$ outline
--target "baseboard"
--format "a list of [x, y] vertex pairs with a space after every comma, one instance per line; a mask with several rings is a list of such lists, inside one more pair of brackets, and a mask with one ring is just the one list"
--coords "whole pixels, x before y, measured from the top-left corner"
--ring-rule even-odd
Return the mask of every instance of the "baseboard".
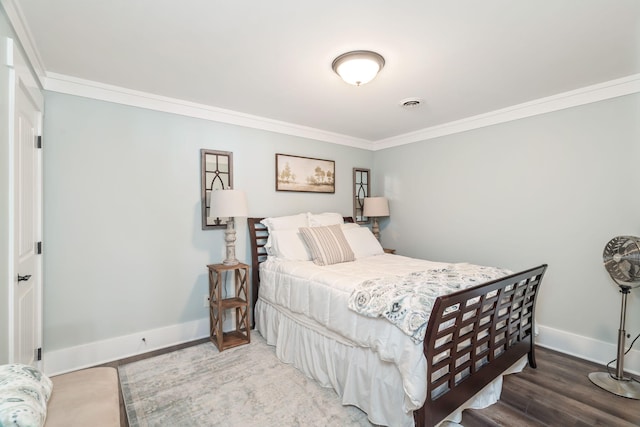
[[[601, 341], [591, 338], [556, 329], [542, 325], [538, 325], [539, 332], [536, 338], [537, 345], [604, 365], [608, 363], [617, 356], [617, 344], [613, 344]], [[640, 350], [634, 349], [627, 354], [624, 359], [624, 368], [625, 372], [635, 375], [640, 375]], [[626, 349], [631, 344], [631, 340], [626, 340]], [[615, 369], [615, 363], [611, 366]]]
[[140, 332], [53, 351], [44, 351], [43, 359], [44, 363], [44, 372], [48, 375], [55, 375], [105, 363], [183, 343], [209, 336], [209, 318], [204, 318], [198, 320]]
[[[55, 375], [105, 363], [116, 360], [207, 337], [209, 333], [209, 321], [207, 317], [198, 320], [156, 329], [144, 331], [81, 345], [48, 352], [44, 352], [44, 370], [47, 375]], [[538, 333], [536, 339], [537, 345], [604, 365], [616, 357], [617, 351], [616, 345], [538, 324]], [[625, 371], [635, 375], [640, 375], [640, 350], [632, 350], [625, 356], [624, 363]], [[627, 347], [631, 343], [627, 340]]]

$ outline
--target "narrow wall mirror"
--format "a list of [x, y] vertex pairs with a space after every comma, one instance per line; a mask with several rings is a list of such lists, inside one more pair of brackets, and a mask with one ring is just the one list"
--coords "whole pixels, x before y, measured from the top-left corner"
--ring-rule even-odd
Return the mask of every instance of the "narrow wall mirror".
[[209, 218], [211, 192], [218, 189], [233, 189], [233, 181], [232, 152], [200, 149], [201, 161], [201, 191], [202, 229], [226, 228], [226, 219], [216, 218]]
[[370, 170], [362, 168], [353, 168], [353, 214], [355, 222], [361, 224], [370, 222], [370, 218], [363, 216], [364, 199], [370, 195]]

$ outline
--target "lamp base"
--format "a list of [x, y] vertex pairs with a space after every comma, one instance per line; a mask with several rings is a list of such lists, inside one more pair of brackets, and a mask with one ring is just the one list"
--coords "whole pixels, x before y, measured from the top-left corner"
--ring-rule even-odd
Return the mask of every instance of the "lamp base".
[[234, 219], [229, 217], [227, 223], [227, 227], [225, 230], [226, 254], [226, 258], [223, 262], [223, 265], [231, 266], [236, 265], [240, 262], [236, 258], [235, 252], [235, 248], [236, 232], [234, 226]]
[[588, 375], [591, 382], [603, 389], [619, 396], [636, 400], [640, 399], [640, 383], [630, 378], [626, 377], [618, 379], [613, 377], [608, 372], [595, 372]]
[[372, 230], [372, 232], [378, 241], [380, 241], [379, 225], [376, 217], [373, 217]]

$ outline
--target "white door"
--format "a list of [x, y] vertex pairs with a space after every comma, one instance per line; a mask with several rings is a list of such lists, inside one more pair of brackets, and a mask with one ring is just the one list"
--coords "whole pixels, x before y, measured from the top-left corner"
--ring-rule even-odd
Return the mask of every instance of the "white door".
[[37, 146], [41, 125], [41, 108], [42, 102], [38, 91], [29, 90], [29, 78], [24, 74], [25, 70], [16, 60], [14, 115], [14, 246], [15, 276], [13, 286], [13, 362], [38, 366], [38, 355], [42, 339], [42, 255], [40, 254], [42, 229], [42, 170], [41, 151]]

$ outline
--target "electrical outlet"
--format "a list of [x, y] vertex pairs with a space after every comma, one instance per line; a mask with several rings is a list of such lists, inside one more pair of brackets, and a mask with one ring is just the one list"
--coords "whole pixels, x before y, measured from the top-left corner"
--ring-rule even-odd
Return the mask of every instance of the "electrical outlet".
[[210, 306], [210, 302], [209, 295], [205, 293], [204, 298], [203, 306], [207, 308]]

